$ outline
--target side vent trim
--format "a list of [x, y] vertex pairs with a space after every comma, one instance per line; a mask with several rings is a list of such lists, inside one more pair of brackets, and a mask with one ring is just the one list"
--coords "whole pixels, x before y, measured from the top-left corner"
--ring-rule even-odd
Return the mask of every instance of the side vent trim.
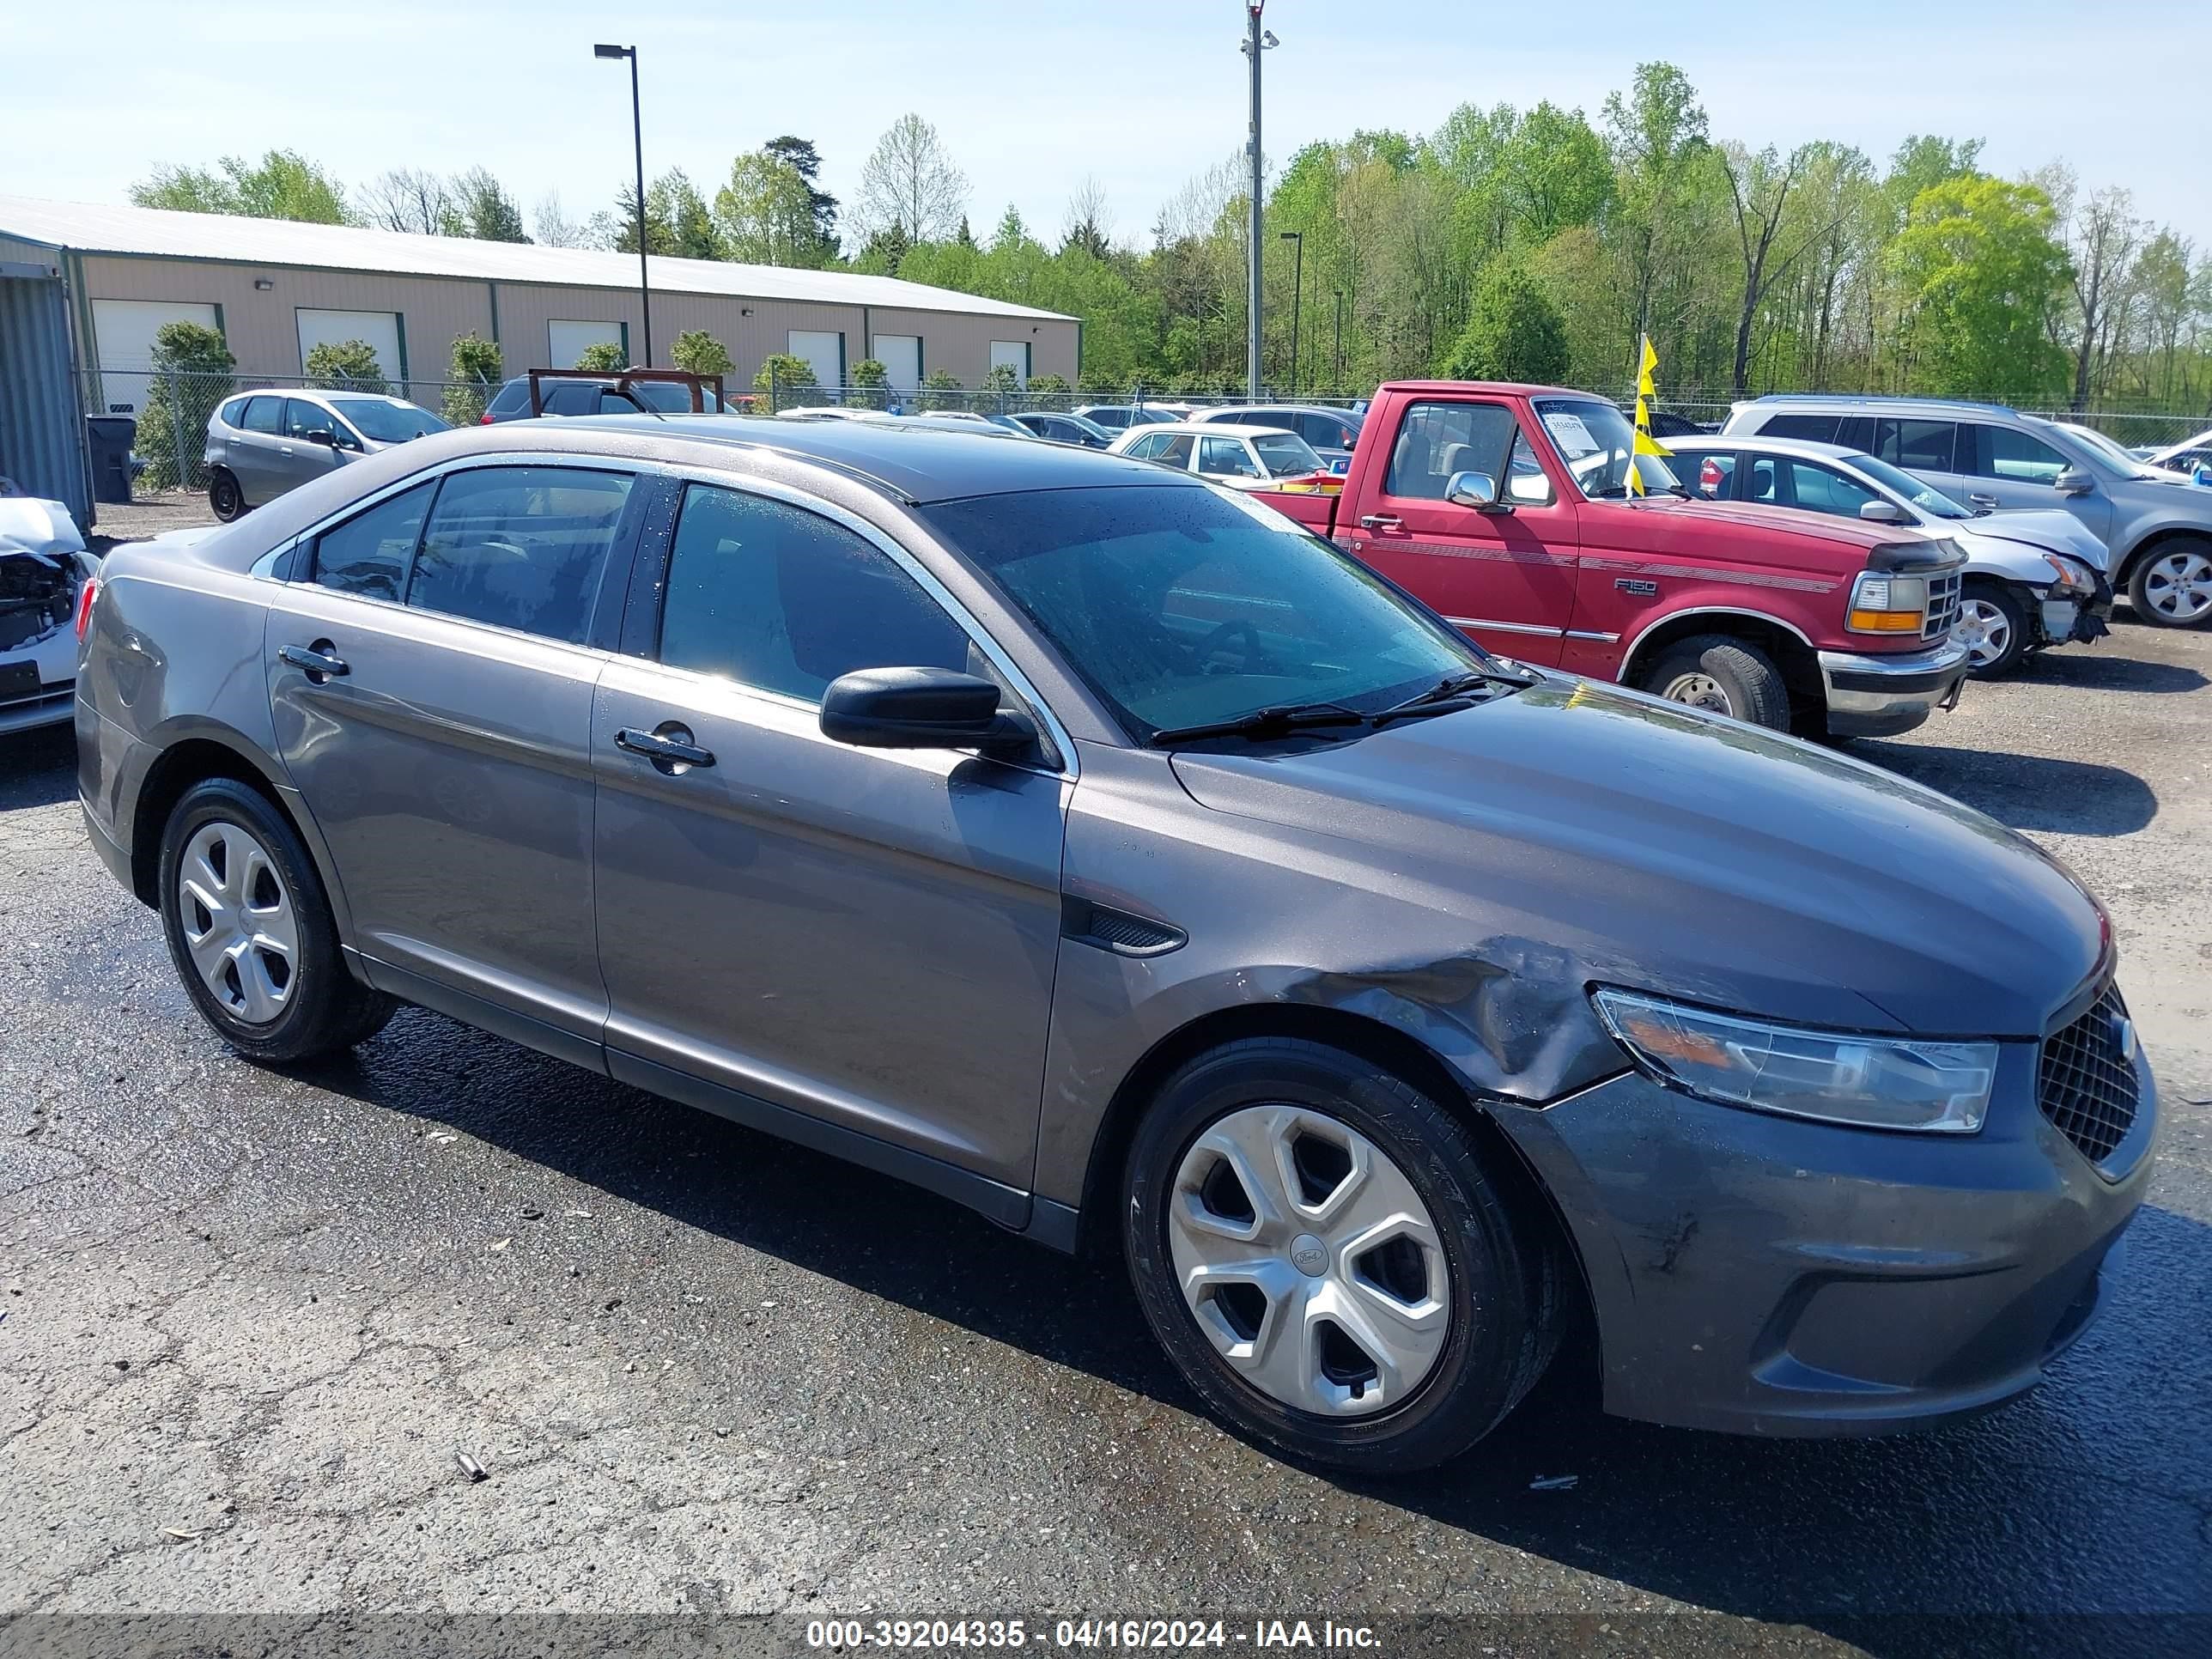
[[1164, 955], [1182, 946], [1188, 939], [1184, 931], [1141, 915], [1084, 899], [1063, 896], [1062, 937], [1120, 956], [1141, 958]]

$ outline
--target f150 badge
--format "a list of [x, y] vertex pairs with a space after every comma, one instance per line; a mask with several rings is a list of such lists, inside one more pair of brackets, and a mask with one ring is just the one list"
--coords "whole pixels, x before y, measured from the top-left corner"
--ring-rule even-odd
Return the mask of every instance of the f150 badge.
[[1618, 590], [1631, 595], [1643, 597], [1656, 596], [1659, 590], [1656, 581], [1644, 579], [1621, 578], [1616, 580], [1615, 586]]

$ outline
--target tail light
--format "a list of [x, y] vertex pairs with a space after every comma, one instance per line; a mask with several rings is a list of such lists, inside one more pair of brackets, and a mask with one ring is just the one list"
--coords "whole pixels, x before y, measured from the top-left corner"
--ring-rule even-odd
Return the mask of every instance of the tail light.
[[87, 578], [80, 589], [75, 620], [75, 633], [76, 640], [82, 643], [88, 630], [99, 585], [98, 576]]
[[1698, 476], [1698, 488], [1700, 492], [1711, 496], [1717, 496], [1724, 481], [1724, 476], [1717, 457], [1707, 456], [1701, 463]]
[[480, 416], [479, 424], [490, 424], [494, 423], [492, 416], [487, 411]]

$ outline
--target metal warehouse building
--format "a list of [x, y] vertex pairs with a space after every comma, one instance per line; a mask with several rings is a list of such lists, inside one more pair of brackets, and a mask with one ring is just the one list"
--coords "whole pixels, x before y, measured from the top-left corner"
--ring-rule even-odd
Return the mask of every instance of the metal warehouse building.
[[[297, 378], [317, 343], [359, 339], [374, 346], [386, 377], [408, 391], [447, 381], [454, 339], [472, 333], [501, 344], [506, 373], [571, 365], [586, 345], [612, 341], [644, 363], [644, 331], [635, 255], [419, 235], [347, 227], [0, 197], [0, 262], [16, 281], [58, 280], [78, 391], [73, 408], [135, 414], [144, 393], [155, 331], [179, 319], [206, 325], [224, 335], [242, 382]], [[841, 384], [854, 363], [872, 356], [902, 390], [941, 368], [972, 388], [994, 364], [1008, 363], [1023, 380], [1048, 372], [1076, 380], [1081, 325], [1068, 316], [882, 276], [653, 257], [648, 261], [654, 364], [666, 367], [668, 346], [680, 331], [702, 328], [728, 347], [744, 386], [772, 353], [805, 359], [821, 384]], [[41, 469], [10, 458], [11, 434], [56, 428], [23, 412], [43, 400], [23, 388], [19, 350], [0, 354], [0, 473], [15, 465], [27, 488]], [[40, 489], [79, 506], [82, 491], [48, 487]]]

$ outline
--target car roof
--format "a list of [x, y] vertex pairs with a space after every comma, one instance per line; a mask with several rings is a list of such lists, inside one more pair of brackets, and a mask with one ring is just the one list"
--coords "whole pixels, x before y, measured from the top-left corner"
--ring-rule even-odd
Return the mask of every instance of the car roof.
[[1192, 418], [1212, 423], [1216, 416], [1224, 419], [1253, 410], [1331, 416], [1357, 424], [1363, 417], [1352, 411], [1325, 405], [1316, 405], [1290, 402], [1280, 402], [1221, 406], [1212, 410], [1195, 411]]
[[1195, 435], [1277, 439], [1297, 436], [1276, 427], [1222, 421], [1218, 422], [1193, 419], [1170, 422], [1153, 422], [1142, 428], [1145, 434], [1186, 434]]
[[1771, 393], [1738, 404], [1737, 408], [1800, 408], [1820, 410], [1893, 409], [2019, 417], [2021, 412], [2009, 406], [1993, 403], [1899, 395], [1862, 394]]
[[1758, 434], [1733, 435], [1701, 434], [1665, 440], [1664, 447], [1673, 451], [1693, 453], [1706, 449], [1724, 449], [1844, 461], [1863, 456], [1865, 452], [1850, 447], [1807, 440], [1767, 437]]

